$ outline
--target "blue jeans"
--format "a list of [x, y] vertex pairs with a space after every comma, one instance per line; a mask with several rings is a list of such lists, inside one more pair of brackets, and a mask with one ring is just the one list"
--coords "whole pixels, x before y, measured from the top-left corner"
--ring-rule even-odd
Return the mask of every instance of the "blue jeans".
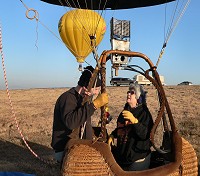
[[126, 171], [140, 171], [149, 169], [151, 156], [151, 152], [150, 154], [145, 157], [145, 158], [137, 160], [138, 161], [133, 162], [130, 166], [122, 168]]
[[59, 163], [61, 163], [63, 158], [64, 151], [60, 151], [62, 152], [55, 152], [54, 155], [55, 160]]

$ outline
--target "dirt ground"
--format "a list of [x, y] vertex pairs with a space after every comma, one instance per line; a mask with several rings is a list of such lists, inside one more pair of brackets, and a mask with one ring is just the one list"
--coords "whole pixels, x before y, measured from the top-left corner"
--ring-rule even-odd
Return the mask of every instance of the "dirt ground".
[[[59, 175], [59, 166], [51, 162], [53, 161], [51, 143], [52, 122], [54, 105], [59, 95], [68, 89], [66, 88], [57, 88], [53, 89], [40, 89], [18, 90], [13, 90], [9, 91], [11, 97], [12, 107], [7, 96], [6, 90], [0, 90], [0, 122], [0, 171], [5, 171], [9, 172], [14, 171], [22, 172], [32, 174], [39, 176], [55, 176]], [[199, 159], [200, 157], [200, 86], [165, 86], [164, 89], [176, 124], [180, 134], [193, 145]], [[116, 119], [123, 107], [125, 102], [127, 87], [108, 87], [107, 91], [109, 94], [109, 111], [113, 118], [113, 120], [107, 125], [108, 133], [109, 133], [116, 127]], [[148, 106], [154, 118], [156, 117], [158, 107], [157, 94], [155, 90], [151, 85], [144, 88], [147, 90], [147, 100]], [[93, 117], [93, 126], [97, 126], [100, 115], [100, 111], [96, 111]], [[22, 139], [24, 138], [30, 148], [28, 150]]]

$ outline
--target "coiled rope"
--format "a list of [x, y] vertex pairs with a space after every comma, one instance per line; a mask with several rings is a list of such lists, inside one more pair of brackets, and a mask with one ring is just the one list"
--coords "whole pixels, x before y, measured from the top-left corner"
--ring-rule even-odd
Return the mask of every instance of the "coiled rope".
[[[38, 22], [44, 27], [51, 33], [61, 42], [63, 41], [51, 30], [43, 23], [39, 20], [39, 13], [37, 12], [38, 11], [32, 8], [28, 8], [28, 6], [21, 0], [20, 1], [24, 6], [27, 10], [26, 13], [26, 17], [31, 20], [36, 19], [37, 23]], [[31, 12], [31, 11], [35, 14], [31, 17], [29, 16], [29, 12]]]
[[14, 119], [17, 129], [24, 143], [31, 153], [37, 158], [43, 162], [47, 164], [54, 164], [57, 162], [50, 160], [48, 160], [44, 159], [36, 154], [31, 148], [28, 144], [19, 126], [19, 124], [15, 113], [12, 102], [10, 92], [9, 94], [8, 82], [6, 74], [6, 70], [5, 66], [3, 50], [2, 34], [2, 30], [1, 25], [0, 23], [0, 50], [2, 61], [2, 65], [4, 77], [5, 84], [6, 86], [6, 90], [10, 106], [12, 113], [12, 115]]

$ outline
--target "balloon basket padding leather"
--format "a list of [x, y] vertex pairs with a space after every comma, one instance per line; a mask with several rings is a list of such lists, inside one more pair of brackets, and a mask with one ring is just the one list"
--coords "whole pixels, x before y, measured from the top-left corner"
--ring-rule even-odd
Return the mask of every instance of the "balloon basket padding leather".
[[62, 176], [121, 176], [143, 176], [147, 175], [158, 176], [162, 175], [177, 176], [181, 175], [186, 176], [198, 176], [198, 168], [197, 157], [195, 152], [191, 144], [183, 138], [178, 135], [176, 136], [181, 140], [182, 144], [182, 151], [176, 151], [182, 153], [182, 160], [181, 164], [177, 169], [177, 165], [176, 161], [171, 162], [165, 165], [157, 167], [142, 171], [126, 171], [122, 170], [120, 166], [116, 162], [113, 156], [109, 147], [106, 143], [100, 142], [94, 142], [90, 140], [70, 140], [65, 150], [66, 154], [64, 157], [61, 172]]

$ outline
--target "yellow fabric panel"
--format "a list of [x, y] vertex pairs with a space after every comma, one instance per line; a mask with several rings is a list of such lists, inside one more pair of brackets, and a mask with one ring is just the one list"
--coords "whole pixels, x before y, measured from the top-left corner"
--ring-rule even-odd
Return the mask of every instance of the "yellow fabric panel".
[[95, 36], [96, 38], [95, 46], [99, 45], [99, 44], [103, 38], [104, 35], [106, 30], [106, 24], [103, 18], [97, 13], [95, 11], [82, 9], [76, 9], [68, 12], [62, 16], [59, 22], [59, 27], [58, 25], [60, 35], [63, 41], [72, 54], [75, 56], [78, 62], [84, 62], [85, 59], [92, 51], [90, 36]]

